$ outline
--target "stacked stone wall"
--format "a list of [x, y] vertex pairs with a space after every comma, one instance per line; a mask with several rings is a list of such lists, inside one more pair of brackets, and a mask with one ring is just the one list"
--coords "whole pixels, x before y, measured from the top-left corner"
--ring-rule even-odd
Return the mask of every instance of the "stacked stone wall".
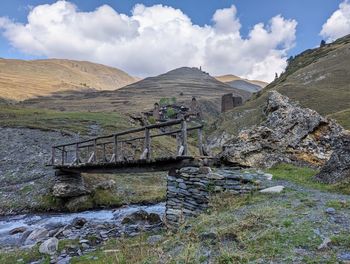
[[259, 182], [255, 179], [251, 178], [247, 175], [229, 173], [222, 175], [215, 173], [208, 167], [202, 167], [198, 168], [192, 167], [186, 167], [169, 174], [167, 178], [167, 195], [165, 219], [168, 226], [177, 227], [189, 217], [197, 216], [199, 214], [208, 209], [209, 205], [210, 196], [215, 193], [222, 192], [229, 192], [233, 194], [240, 194], [247, 193], [261, 189]]

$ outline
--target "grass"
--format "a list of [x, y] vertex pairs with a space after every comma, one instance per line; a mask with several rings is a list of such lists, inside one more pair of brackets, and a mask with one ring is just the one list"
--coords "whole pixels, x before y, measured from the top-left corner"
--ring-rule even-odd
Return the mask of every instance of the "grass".
[[56, 130], [73, 132], [83, 134], [87, 134], [89, 131], [89, 126], [94, 125], [98, 125], [103, 129], [104, 133], [109, 133], [128, 128], [131, 126], [127, 118], [124, 116], [114, 112], [107, 113], [83, 112], [62, 112], [50, 110], [37, 109], [9, 106], [4, 106], [0, 105], [0, 126], [34, 128], [48, 130]]
[[279, 164], [269, 169], [267, 169], [266, 172], [271, 173], [274, 177], [274, 179], [287, 180], [299, 184], [299, 185], [324, 191], [335, 192], [337, 193], [350, 194], [350, 183], [344, 182], [346, 183], [330, 184], [325, 184], [315, 181], [314, 177], [319, 171], [309, 168], [305, 167], [300, 167], [289, 164]]
[[[212, 208], [209, 212], [187, 222], [177, 233], [167, 232], [162, 233], [163, 237], [159, 244], [153, 245], [147, 244], [147, 237], [152, 234], [143, 233], [136, 237], [111, 240], [95, 252], [82, 257], [75, 257], [71, 263], [160, 263], [202, 263], [206, 261], [213, 263], [317, 263], [334, 263], [336, 255], [336, 250], [331, 250], [320, 252], [316, 250], [322, 241], [321, 237], [315, 235], [314, 231], [318, 224], [309, 221], [305, 213], [309, 210], [306, 206], [301, 212], [295, 212], [293, 207], [287, 212], [284, 203], [281, 199], [276, 199], [276, 195], [264, 195], [260, 194], [252, 195], [235, 196], [223, 194], [212, 198]], [[345, 236], [333, 237], [334, 243], [344, 246], [349, 242]], [[304, 249], [310, 253], [302, 256], [295, 253], [295, 249]], [[207, 238], [202, 238], [204, 233], [213, 233], [215, 237]], [[295, 199], [299, 194], [289, 192], [290, 199]]]
[[153, 203], [165, 200], [166, 186], [166, 174], [162, 172], [157, 172], [155, 173], [125, 174], [89, 174], [83, 175], [85, 182], [89, 188], [91, 188], [104, 181], [114, 180], [115, 186], [110, 190], [95, 189], [92, 196], [93, 201], [96, 205], [105, 206], [111, 206], [134, 203]]
[[330, 115], [327, 117], [329, 117], [338, 121], [345, 129], [350, 130], [350, 108]]
[[38, 250], [39, 246], [36, 246], [31, 249], [25, 250], [26, 251], [20, 250], [16, 250], [12, 252], [8, 252], [0, 251], [0, 263], [5, 264], [11, 264], [16, 263], [20, 264], [29, 263], [36, 261], [40, 259], [43, 259], [42, 264], [49, 264], [50, 262], [50, 257], [41, 255]]

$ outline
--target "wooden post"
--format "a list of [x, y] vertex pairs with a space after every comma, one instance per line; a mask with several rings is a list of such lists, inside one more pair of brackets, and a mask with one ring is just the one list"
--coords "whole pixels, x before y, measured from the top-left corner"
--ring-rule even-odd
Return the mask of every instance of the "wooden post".
[[113, 151], [114, 157], [114, 162], [117, 162], [118, 160], [118, 140], [116, 134], [114, 137], [114, 147]]
[[94, 154], [93, 159], [96, 164], [97, 161], [97, 139], [94, 139]]
[[182, 141], [182, 145], [184, 149], [182, 155], [183, 156], [187, 156], [188, 154], [187, 136], [187, 124], [185, 120], [184, 119], [181, 123], [181, 127]]
[[103, 143], [103, 162], [107, 161], [106, 160], [106, 145], [107, 144]]
[[62, 165], [64, 165], [65, 161], [65, 146], [63, 146], [62, 151]]
[[79, 143], [77, 143], [76, 146], [76, 163], [79, 164], [79, 158], [80, 160], [79, 153]]
[[180, 133], [176, 133], [176, 137], [177, 147], [177, 152], [176, 153], [178, 154], [180, 149], [182, 145], [182, 142]]
[[52, 147], [52, 151], [51, 162], [53, 166], [55, 163], [55, 149], [56, 148]]
[[144, 149], [146, 150], [147, 148], [146, 159], [147, 160], [149, 161], [151, 158], [151, 142], [150, 131], [149, 129], [145, 129], [145, 144]]
[[121, 147], [120, 152], [121, 160], [123, 161], [124, 160], [124, 156], [123, 145], [124, 145], [122, 141], [120, 144]]
[[199, 155], [202, 156], [203, 156], [203, 141], [202, 128], [199, 128], [198, 131], [198, 141]]
[[88, 146], [87, 149], [87, 163], [89, 163], [90, 151], [90, 146]]

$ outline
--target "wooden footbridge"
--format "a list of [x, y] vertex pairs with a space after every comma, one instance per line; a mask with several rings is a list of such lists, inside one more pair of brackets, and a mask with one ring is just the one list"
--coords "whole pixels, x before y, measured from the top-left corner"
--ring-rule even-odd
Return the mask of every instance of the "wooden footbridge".
[[[52, 155], [50, 165], [59, 170], [67, 172], [79, 173], [83, 172], [88, 173], [110, 173], [133, 172], [161, 171], [188, 166], [199, 166], [203, 159], [208, 160], [205, 151], [202, 132], [203, 126], [189, 122], [184, 119], [179, 119], [128, 130], [110, 135], [97, 137], [89, 139], [66, 144], [58, 145], [52, 147]], [[190, 148], [193, 152], [193, 147], [188, 144], [190, 137], [197, 146], [196, 153], [190, 153]], [[156, 139], [163, 136], [163, 142]]]

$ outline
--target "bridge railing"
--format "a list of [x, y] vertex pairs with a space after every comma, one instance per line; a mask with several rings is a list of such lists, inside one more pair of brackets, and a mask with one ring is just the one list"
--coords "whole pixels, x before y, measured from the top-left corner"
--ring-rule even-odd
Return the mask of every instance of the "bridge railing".
[[[176, 150], [174, 151], [176, 156], [189, 156], [188, 132], [197, 130], [198, 154], [203, 157], [204, 153], [203, 137], [202, 133], [203, 125], [195, 125], [189, 126], [189, 123], [184, 119], [178, 119], [128, 130], [113, 134], [70, 143], [66, 144], [58, 145], [52, 147], [52, 155], [50, 165], [54, 166], [61, 165], [75, 166], [83, 164], [90, 164], [113, 163], [122, 162], [132, 160], [142, 160], [151, 161], [152, 157], [152, 139], [159, 137], [167, 137], [176, 139]], [[136, 158], [136, 141], [141, 145], [138, 150], [142, 150]], [[134, 146], [134, 153], [130, 154]]]

